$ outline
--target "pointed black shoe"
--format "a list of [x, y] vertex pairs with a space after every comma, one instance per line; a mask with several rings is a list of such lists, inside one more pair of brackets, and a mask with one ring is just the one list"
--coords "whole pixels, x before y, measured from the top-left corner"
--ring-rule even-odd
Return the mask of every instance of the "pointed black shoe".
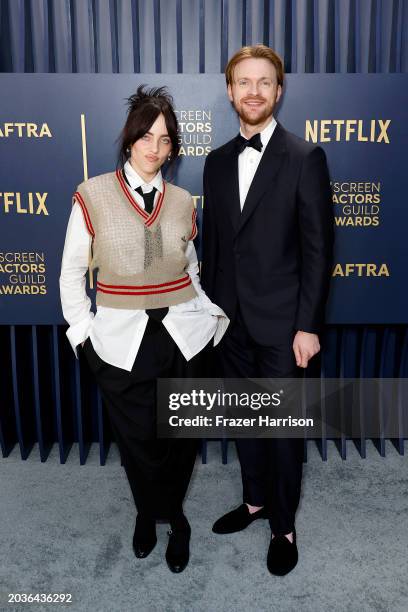
[[157, 543], [156, 530], [156, 524], [155, 520], [137, 515], [133, 539], [133, 548], [135, 556], [140, 559], [145, 558], [151, 553]]
[[181, 527], [172, 525], [172, 529], [168, 531], [169, 540], [165, 556], [168, 567], [174, 573], [180, 573], [187, 567], [189, 560], [189, 545], [191, 534], [191, 529], [186, 519], [186, 524]]
[[260, 518], [266, 518], [264, 508], [262, 508], [256, 512], [251, 514], [250, 513], [246, 504], [242, 504], [237, 508], [218, 519], [214, 524], [212, 528], [212, 532], [219, 534], [228, 534], [237, 532], [243, 530], [256, 520]]
[[279, 535], [272, 538], [269, 547], [267, 558], [267, 566], [270, 573], [274, 575], [283, 576], [290, 572], [296, 565], [298, 561], [298, 553], [296, 541], [296, 531], [294, 527], [293, 532], [293, 544], [288, 540], [285, 535]]

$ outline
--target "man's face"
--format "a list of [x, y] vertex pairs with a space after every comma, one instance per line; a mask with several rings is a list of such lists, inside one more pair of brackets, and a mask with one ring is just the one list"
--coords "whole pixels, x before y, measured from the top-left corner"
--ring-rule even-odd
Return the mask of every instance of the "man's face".
[[281, 86], [277, 84], [277, 80], [276, 69], [269, 60], [261, 58], [248, 58], [239, 62], [235, 68], [233, 74], [233, 80], [232, 84], [228, 85], [228, 95], [235, 109], [242, 121], [250, 125], [254, 126], [263, 124], [272, 114], [275, 106], [279, 100], [282, 92]]

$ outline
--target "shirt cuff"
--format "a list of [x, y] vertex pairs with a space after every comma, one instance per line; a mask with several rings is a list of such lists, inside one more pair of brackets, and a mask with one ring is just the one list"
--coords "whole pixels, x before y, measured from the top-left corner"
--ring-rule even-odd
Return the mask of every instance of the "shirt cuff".
[[70, 326], [67, 331], [66, 335], [69, 341], [77, 359], [78, 359], [77, 346], [86, 340], [89, 335], [90, 329], [92, 325], [92, 321], [95, 313], [90, 312], [88, 317], [84, 319], [78, 323]]
[[216, 307], [223, 314], [216, 314], [212, 316], [218, 316], [218, 323], [216, 331], [214, 335], [213, 345], [214, 347], [220, 342], [226, 331], [229, 325], [230, 321], [228, 317], [225, 314], [220, 308]]
[[212, 315], [226, 317], [225, 312], [217, 305], [212, 302], [201, 287], [199, 287], [197, 291], [200, 302], [203, 308], [204, 308]]
[[220, 317], [225, 318], [229, 320], [227, 316], [223, 310], [215, 304], [211, 303], [205, 305], [206, 310], [211, 314], [211, 315]]
[[214, 347], [219, 343], [226, 331], [230, 322], [229, 318], [226, 314], [220, 307], [213, 303], [203, 290], [200, 291], [199, 298], [202, 306], [206, 309], [209, 314], [218, 318], [218, 322], [216, 331], [214, 335]]

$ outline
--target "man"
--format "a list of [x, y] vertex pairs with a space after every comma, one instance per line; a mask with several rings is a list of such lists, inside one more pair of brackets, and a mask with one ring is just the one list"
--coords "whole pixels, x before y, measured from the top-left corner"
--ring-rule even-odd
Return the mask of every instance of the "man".
[[[319, 336], [322, 327], [331, 269], [333, 229], [330, 183], [324, 151], [319, 147], [310, 144], [288, 132], [274, 119], [273, 112], [282, 95], [283, 79], [283, 62], [273, 50], [263, 45], [242, 48], [230, 60], [226, 68], [227, 92], [240, 121], [240, 135], [209, 154], [204, 169], [204, 196], [202, 285], [211, 299], [223, 309], [231, 320], [230, 328], [220, 345], [220, 356], [224, 377], [258, 377], [277, 378], [296, 377], [320, 349]], [[268, 571], [276, 575], [286, 575], [297, 563], [295, 516], [300, 496], [303, 455], [303, 439], [264, 439], [240, 439], [236, 441], [243, 482], [243, 504], [217, 520], [213, 527], [214, 533], [232, 533], [243, 529], [259, 518], [268, 518], [272, 531], [267, 560]]]

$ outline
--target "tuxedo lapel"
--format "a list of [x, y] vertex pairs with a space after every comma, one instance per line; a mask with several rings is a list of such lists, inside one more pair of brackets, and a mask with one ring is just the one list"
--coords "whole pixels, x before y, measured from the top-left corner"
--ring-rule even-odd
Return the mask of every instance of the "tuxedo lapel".
[[224, 195], [228, 208], [234, 230], [237, 232], [239, 228], [241, 214], [239, 192], [238, 163], [238, 152], [235, 146], [235, 141], [232, 141], [231, 146], [225, 157], [225, 161], [222, 170], [222, 184], [225, 195]]
[[240, 231], [254, 212], [260, 201], [263, 195], [270, 185], [279, 171], [286, 151], [284, 134], [284, 130], [278, 123], [269, 141], [255, 174], [246, 198], [240, 218], [238, 229]]

